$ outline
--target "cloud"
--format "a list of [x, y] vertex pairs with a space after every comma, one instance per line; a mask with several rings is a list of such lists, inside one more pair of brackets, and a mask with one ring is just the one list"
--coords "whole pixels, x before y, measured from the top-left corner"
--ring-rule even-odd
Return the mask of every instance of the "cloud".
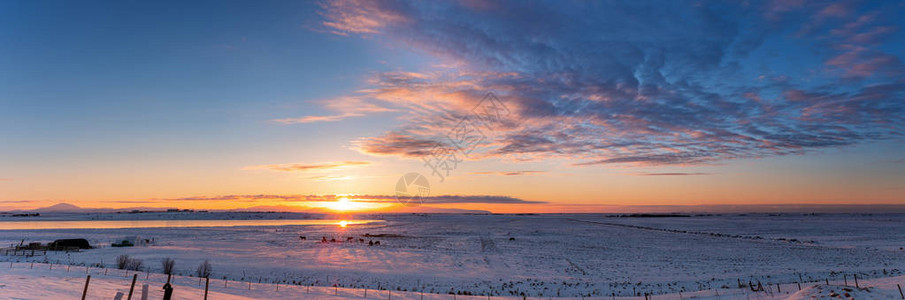
[[322, 15], [330, 16], [322, 23], [325, 27], [332, 28], [331, 32], [342, 35], [349, 33], [368, 34], [378, 33], [389, 24], [400, 23], [405, 23], [409, 21], [404, 12], [407, 8], [404, 3], [392, 1], [381, 1], [352, 0], [348, 1], [338, 1], [324, 2], [321, 6], [323, 9]]
[[701, 153], [697, 154], [691, 153], [679, 153], [675, 154], [650, 155], [642, 156], [626, 156], [572, 164], [576, 166], [586, 166], [612, 164], [620, 164], [629, 163], [641, 165], [660, 165], [683, 164], [696, 164], [708, 162], [706, 154]]
[[106, 201], [102, 201], [100, 202], [110, 203], [131, 204], [151, 204], [156, 203], [159, 201], [151, 200], [108, 200]]
[[380, 137], [363, 138], [355, 142], [356, 148], [361, 152], [374, 155], [390, 155], [408, 157], [420, 157], [429, 154], [431, 149], [437, 146], [438, 142], [430, 139], [425, 139], [411, 136], [404, 133], [392, 132]]
[[[897, 137], [905, 128], [905, 65], [901, 61], [902, 45], [892, 43], [889, 37], [900, 30], [894, 22], [903, 8], [892, 4], [867, 5], [802, 2], [779, 8], [774, 2], [689, 4], [682, 2], [573, 2], [475, 6], [457, 2], [434, 3], [395, 1], [362, 4], [355, 1], [326, 1], [323, 6], [324, 27], [335, 33], [404, 46], [436, 59], [438, 65], [455, 65], [455, 70], [436, 68], [417, 72], [401, 71], [378, 73], [370, 82], [372, 86], [353, 96], [357, 99], [368, 99], [411, 112], [400, 117], [404, 124], [382, 135], [359, 138], [354, 143], [360, 153], [416, 158], [429, 154], [433, 146], [449, 146], [448, 133], [463, 120], [473, 117], [473, 109], [488, 91], [496, 93], [511, 113], [498, 124], [481, 132], [487, 140], [469, 159], [508, 158], [520, 161], [536, 161], [552, 158], [572, 159], [579, 166], [626, 165], [634, 166], [711, 164], [726, 160], [799, 154]], [[767, 44], [790, 56], [772, 54]], [[814, 61], [798, 60], [793, 57], [810, 57]]]
[[245, 167], [244, 170], [268, 170], [284, 172], [298, 172], [321, 171], [343, 169], [353, 167], [359, 167], [371, 165], [373, 163], [366, 161], [343, 161], [341, 162], [327, 162], [315, 164], [285, 164], [263, 165]]
[[326, 175], [322, 176], [315, 176], [307, 178], [310, 179], [317, 181], [342, 181], [351, 180], [355, 178], [356, 177], [350, 176], [337, 176]]
[[545, 204], [545, 201], [531, 201], [505, 196], [492, 196], [462, 195], [443, 195], [441, 196], [431, 196], [423, 199], [423, 204], [444, 204], [467, 203], [501, 204]]
[[640, 176], [697, 176], [712, 175], [713, 173], [691, 172], [662, 172], [658, 173], [638, 173], [633, 175]]
[[287, 124], [299, 124], [321, 122], [333, 122], [342, 120], [351, 117], [359, 117], [364, 115], [362, 114], [347, 113], [338, 115], [318, 116], [307, 116], [298, 118], [294, 118], [274, 119], [273, 121], [278, 123]]
[[322, 105], [331, 110], [341, 112], [333, 115], [316, 115], [291, 118], [286, 118], [274, 119], [270, 121], [288, 125], [322, 122], [335, 122], [354, 117], [362, 117], [372, 113], [394, 112], [396, 109], [391, 108], [380, 105], [361, 97], [341, 97], [336, 99], [332, 99], [325, 101], [320, 101]]
[[0, 178], [0, 182], [5, 181], [12, 181], [12, 179], [6, 178]]
[[507, 176], [512, 176], [533, 175], [537, 175], [542, 174], [547, 172], [544, 171], [489, 171], [485, 172], [475, 172], [469, 173], [475, 175], [486, 175]]
[[[267, 201], [310, 202], [334, 202], [341, 198], [348, 198], [356, 202], [375, 203], [395, 203], [397, 200], [396, 196], [388, 195], [286, 195], [259, 194], [255, 195], [229, 195], [207, 196], [200, 196], [177, 198], [161, 199], [159, 200], [182, 201], [240, 201], [244, 202]], [[485, 195], [441, 195], [439, 196], [431, 196], [423, 198], [423, 204], [449, 204], [476, 203], [499, 204], [542, 204], [548, 202], [538, 201], [529, 201], [507, 196]]]

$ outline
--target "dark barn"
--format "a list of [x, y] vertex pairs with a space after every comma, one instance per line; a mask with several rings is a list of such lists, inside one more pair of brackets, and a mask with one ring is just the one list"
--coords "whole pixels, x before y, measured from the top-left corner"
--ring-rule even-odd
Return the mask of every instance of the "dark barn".
[[58, 239], [51, 243], [49, 246], [54, 249], [77, 248], [80, 249], [90, 249], [92, 248], [89, 243], [86, 239]]

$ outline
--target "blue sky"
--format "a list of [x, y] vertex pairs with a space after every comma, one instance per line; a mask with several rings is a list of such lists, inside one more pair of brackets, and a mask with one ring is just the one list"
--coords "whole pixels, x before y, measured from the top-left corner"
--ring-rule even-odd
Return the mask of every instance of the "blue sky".
[[[903, 175], [902, 137], [905, 88], [903, 2], [879, 1], [656, 2], [482, 1], [418, 2], [397, 1], [247, 2], [60, 2], [6, 1], [0, 5], [0, 199], [26, 207], [63, 201], [99, 206], [121, 201], [171, 206], [173, 199], [215, 195], [390, 194], [397, 177], [411, 170], [431, 175], [420, 159], [488, 92], [496, 93], [512, 112], [481, 147], [444, 180], [432, 176], [436, 193], [493, 195], [560, 204], [684, 204], [754, 202], [761, 203], [887, 203], [900, 201]], [[677, 196], [648, 191], [651, 184], [683, 191]], [[612, 182], [605, 193], [597, 190], [601, 182]], [[752, 191], [775, 190], [755, 197]]]

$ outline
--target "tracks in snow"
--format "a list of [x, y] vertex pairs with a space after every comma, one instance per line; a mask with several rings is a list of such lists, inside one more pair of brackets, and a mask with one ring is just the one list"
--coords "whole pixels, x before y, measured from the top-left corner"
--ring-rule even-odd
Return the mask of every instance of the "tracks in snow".
[[722, 233], [698, 231], [683, 230], [662, 228], [626, 224], [607, 222], [585, 220], [570, 218], [568, 220], [587, 223], [627, 228], [641, 230], [655, 231], [679, 234], [685, 234], [725, 238], [748, 240], [757, 240], [793, 243], [807, 245], [814, 245], [817, 243], [813, 241], [801, 241], [797, 239], [777, 238], [766, 238], [759, 236], [726, 234]]

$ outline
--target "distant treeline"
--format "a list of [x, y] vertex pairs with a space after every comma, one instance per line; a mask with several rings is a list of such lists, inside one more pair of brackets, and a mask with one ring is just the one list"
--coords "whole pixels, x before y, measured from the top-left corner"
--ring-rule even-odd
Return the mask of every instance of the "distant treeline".
[[621, 215], [616, 215], [613, 217], [632, 218], [661, 218], [682, 217], [691, 217], [691, 215], [681, 214], [623, 214]]

